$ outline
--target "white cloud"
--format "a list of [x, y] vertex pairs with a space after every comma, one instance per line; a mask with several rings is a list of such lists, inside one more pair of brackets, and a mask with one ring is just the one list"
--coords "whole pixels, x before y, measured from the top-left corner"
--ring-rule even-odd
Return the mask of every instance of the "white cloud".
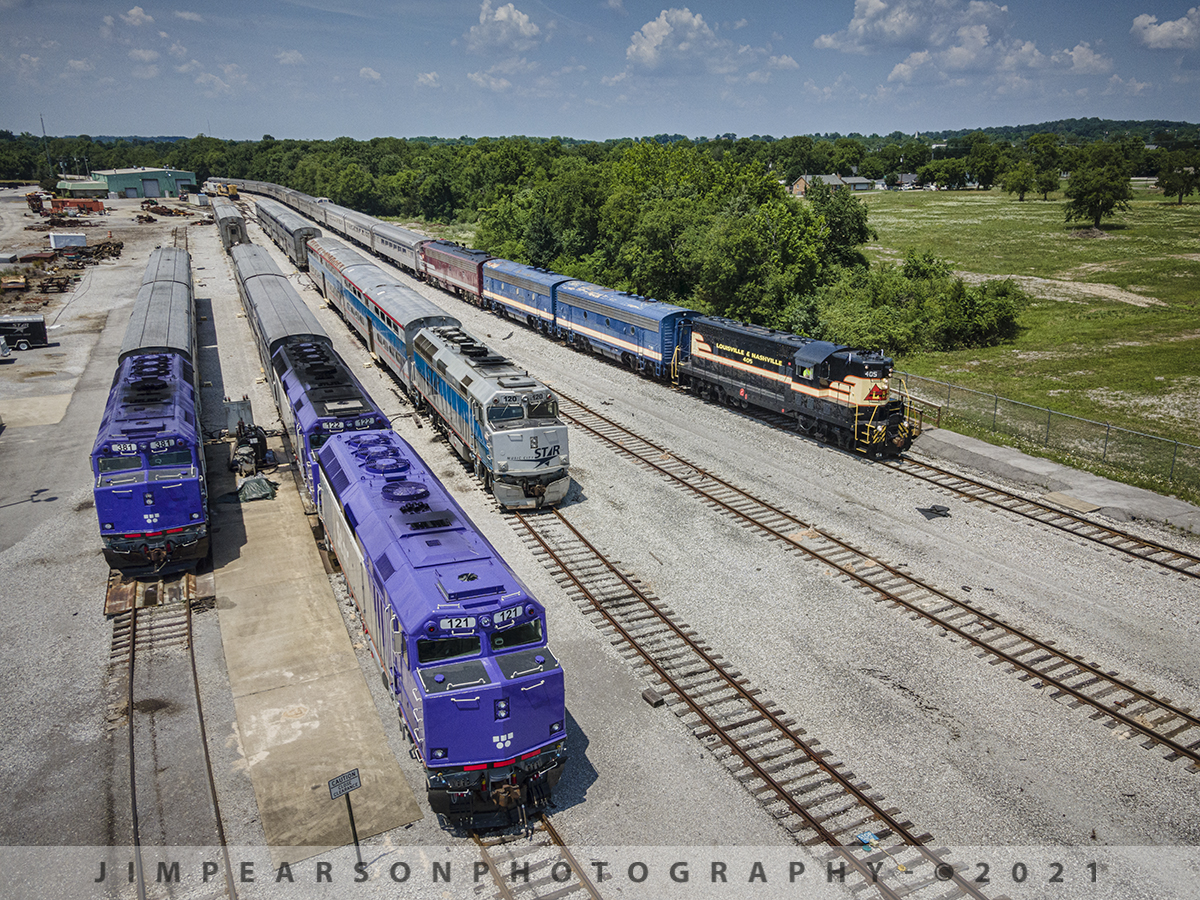
[[121, 15], [122, 20], [132, 26], [138, 26], [153, 23], [154, 19], [150, 16], [139, 6], [135, 6], [126, 14]]
[[1074, 49], [1061, 51], [1052, 56], [1052, 61], [1059, 65], [1068, 65], [1071, 73], [1087, 75], [1108, 73], [1112, 68], [1112, 60], [1092, 50], [1089, 44], [1081, 41]]
[[653, 70], [670, 61], [684, 61], [701, 60], [722, 44], [700, 14], [692, 14], [687, 7], [663, 10], [657, 19], [645, 24], [632, 38], [626, 54], [630, 61]]
[[35, 57], [28, 54], [21, 54], [19, 58], [19, 67], [21, 75], [30, 75], [37, 71], [41, 65], [40, 57]]
[[1108, 85], [1103, 94], [1107, 96], [1122, 94], [1120, 95], [1136, 96], [1149, 90], [1153, 85], [1148, 82], [1139, 82], [1132, 78], [1127, 81], [1114, 74], [1109, 78]]
[[155, 65], [139, 66], [135, 67], [131, 70], [131, 74], [136, 78], [146, 80], [152, 79], [157, 77], [159, 73], [159, 67]]
[[135, 49], [128, 52], [128, 57], [135, 61], [145, 63], [151, 63], [158, 59], [160, 55], [157, 51], [149, 49]]
[[1046, 56], [1038, 50], [1035, 43], [1031, 41], [1018, 41], [1007, 48], [1000, 62], [1000, 68], [1008, 70], [1012, 70], [1025, 68], [1034, 69], [1043, 67], [1049, 63]]
[[513, 85], [508, 79], [501, 77], [496, 77], [490, 73], [478, 72], [468, 74], [471, 81], [483, 88], [497, 92], [506, 90]]
[[814, 42], [814, 47], [856, 53], [870, 53], [891, 47], [908, 47], [915, 49], [944, 46], [951, 42], [963, 27], [985, 25], [1003, 32], [1006, 23], [1008, 8], [986, 0], [856, 0], [852, 19], [843, 31], [819, 36]]
[[187, 56], [187, 48], [175, 41], [169, 49], [169, 52], [174, 56], [181, 58]]
[[231, 93], [230, 86], [214, 74], [205, 72], [201, 74], [195, 79], [195, 83], [205, 89], [204, 93], [210, 97], [215, 97], [223, 94], [227, 94]]
[[175, 71], [181, 74], [188, 74], [192, 72], [197, 71], [202, 68], [200, 63], [197, 60], [193, 59], [186, 63], [175, 67]]
[[795, 69], [799, 69], [800, 67], [796, 60], [792, 57], [788, 55], [783, 55], [779, 56], [773, 56], [768, 59], [767, 63], [768, 67], [780, 70]]
[[910, 83], [919, 69], [929, 63], [932, 55], [927, 51], [918, 51], [910, 54], [905, 60], [894, 67], [887, 78], [888, 82]]
[[85, 58], [81, 60], [68, 60], [67, 67], [70, 71], [77, 72], [89, 72], [94, 71], [95, 67], [91, 61]]
[[419, 73], [416, 83], [418, 87], [433, 88], [441, 87], [438, 72]]
[[360, 78], [370, 81], [379, 81], [383, 79], [380, 73], [369, 67], [362, 67], [359, 71]]
[[299, 50], [285, 50], [275, 54], [275, 59], [282, 65], [298, 65], [303, 64], [307, 61]]
[[199, 23], [204, 21], [200, 15], [194, 12], [176, 10], [174, 15], [178, 18], [193, 22]]
[[1137, 16], [1133, 21], [1131, 32], [1142, 45], [1151, 49], [1177, 50], [1192, 49], [1200, 46], [1200, 7], [1192, 7], [1186, 15], [1178, 19], [1159, 23], [1156, 16], [1145, 14]]
[[467, 47], [474, 52], [497, 47], [516, 52], [524, 52], [537, 45], [540, 29], [527, 15], [519, 10], [510, 2], [493, 10], [490, 0], [483, 0], [480, 11], [479, 24], [472, 26], [467, 35]]

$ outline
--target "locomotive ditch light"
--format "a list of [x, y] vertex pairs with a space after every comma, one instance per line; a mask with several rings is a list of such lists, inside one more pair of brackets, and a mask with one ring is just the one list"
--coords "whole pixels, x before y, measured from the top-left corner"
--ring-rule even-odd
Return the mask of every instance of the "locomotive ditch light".
[[114, 530], [114, 523], [104, 523], [101, 527], [105, 530]]
[[445, 759], [448, 754], [448, 748], [436, 748], [431, 751], [431, 757], [434, 759]]
[[508, 461], [502, 461], [497, 465], [497, 470], [501, 472], [506, 472], [508, 469]]
[[190, 517], [193, 520], [198, 520], [200, 517], [200, 513], [196, 512], [193, 512]]
[[551, 723], [549, 730], [551, 735], [554, 735], [562, 733], [563, 727], [563, 723], [560, 721]]

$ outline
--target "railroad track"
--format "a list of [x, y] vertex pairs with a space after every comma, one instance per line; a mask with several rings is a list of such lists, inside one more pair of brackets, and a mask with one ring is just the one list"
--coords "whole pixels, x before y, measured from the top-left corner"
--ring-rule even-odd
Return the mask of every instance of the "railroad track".
[[1020, 496], [928, 463], [904, 458], [880, 462], [897, 471], [923, 480], [973, 501], [1004, 509], [1024, 517], [1137, 558], [1194, 578], [1200, 578], [1200, 557], [1182, 550], [1137, 537], [1086, 518], [1074, 512]]
[[839, 863], [888, 900], [904, 897], [985, 897], [949, 858], [947, 850], [930, 848], [931, 835], [920, 833], [867, 784], [838, 762], [773, 702], [762, 697], [750, 681], [714, 651], [665, 604], [586, 539], [559, 510], [510, 513], [531, 548], [581, 607], [652, 683], [652, 702], [661, 697], [755, 799], [803, 846], [827, 846], [831, 864]]
[[[877, 459], [877, 463], [902, 473], [928, 482], [967, 499], [1009, 511], [1053, 528], [1096, 543], [1132, 557], [1193, 578], [1200, 578], [1200, 556], [1124, 532], [1109, 525], [1099, 523], [1071, 510], [1019, 496], [1003, 489], [930, 464], [903, 457], [899, 459]], [[751, 407], [733, 410], [736, 414], [756, 420], [775, 428], [792, 433], [796, 433], [796, 423], [792, 418]], [[727, 409], [727, 404], [706, 401]], [[814, 438], [805, 438], [819, 444]]]
[[1163, 748], [1167, 760], [1187, 759], [1191, 772], [1200, 772], [1200, 718], [1187, 708], [1120, 677], [1097, 661], [1089, 661], [973, 605], [921, 581], [914, 576], [803, 521], [682, 458], [556, 390], [562, 415], [574, 425], [720, 512], [743, 523], [748, 529], [829, 567], [877, 602], [884, 602], [934, 624], [977, 648], [978, 655], [1009, 666], [1021, 679], [1038, 689], [1051, 689], [1053, 699], [1087, 707], [1122, 739], [1142, 735], [1146, 749]]
[[[205, 606], [196, 597], [196, 575], [188, 573], [140, 581], [117, 579], [129, 603], [128, 607], [112, 617], [112, 638], [110, 651], [108, 728], [112, 731], [126, 728], [133, 868], [129, 879], [135, 882], [139, 900], [178, 895], [178, 868], [172, 873], [169, 861], [164, 882], [162, 863], [152, 871], [145, 870], [143, 848], [220, 847], [224, 862], [224, 891], [215, 878], [209, 896], [238, 900], [208, 750], [196, 663], [192, 643], [193, 609]], [[211, 818], [205, 818], [196, 799], [206, 795]]]
[[471, 835], [492, 878], [497, 897], [507, 900], [521, 900], [525, 898], [587, 898], [602, 900], [602, 896], [583, 865], [576, 859], [553, 825], [548, 815], [542, 814], [529, 823], [529, 833], [487, 836], [476, 830], [471, 830]]

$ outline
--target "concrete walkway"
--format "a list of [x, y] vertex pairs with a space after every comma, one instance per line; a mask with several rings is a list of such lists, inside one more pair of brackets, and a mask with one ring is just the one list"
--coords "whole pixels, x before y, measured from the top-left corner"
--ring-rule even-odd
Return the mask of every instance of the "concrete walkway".
[[[300, 859], [352, 842], [345, 800], [331, 801], [327, 781], [357, 767], [363, 786], [352, 793], [355, 822], [360, 839], [418, 821], [423, 814], [386, 740], [378, 712], [362, 674], [317, 549], [291, 472], [283, 466], [271, 480], [279, 482], [277, 498], [243, 504], [219, 502], [220, 496], [235, 489], [234, 476], [227, 471], [228, 445], [211, 446], [208, 470], [214, 510], [213, 558], [219, 620], [242, 750], [249, 769], [265, 835], [276, 863]], [[272, 449], [285, 459], [277, 439]]]
[[[1075, 507], [1083, 511], [1093, 511], [1116, 520], [1143, 519], [1164, 523], [1200, 535], [1200, 508], [1186, 502], [1058, 464], [1048, 459], [1030, 456], [1008, 447], [994, 445], [944, 429], [930, 428], [914, 442], [912, 452], [916, 458], [925, 457], [970, 467], [1006, 480], [1049, 492], [1066, 495], [1068, 500], [1083, 501]], [[1062, 497], [1051, 497], [1055, 501], [1071, 507]]]

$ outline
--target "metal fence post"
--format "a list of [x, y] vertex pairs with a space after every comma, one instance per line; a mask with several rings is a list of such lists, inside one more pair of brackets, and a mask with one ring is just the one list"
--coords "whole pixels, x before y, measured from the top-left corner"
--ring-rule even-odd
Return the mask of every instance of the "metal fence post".
[[1052, 411], [1049, 409], [1047, 409], [1047, 424], [1046, 435], [1045, 439], [1044, 446], [1049, 447], [1049, 442], [1050, 432]]
[[1102, 461], [1106, 461], [1107, 446], [1109, 439], [1111, 431], [1111, 423], [1106, 423], [1106, 430], [1105, 441], [1102, 456]]
[[1175, 442], [1171, 469], [1168, 478], [1169, 481], [1173, 481], [1173, 474], [1177, 459], [1179, 443], [1177, 439]]

